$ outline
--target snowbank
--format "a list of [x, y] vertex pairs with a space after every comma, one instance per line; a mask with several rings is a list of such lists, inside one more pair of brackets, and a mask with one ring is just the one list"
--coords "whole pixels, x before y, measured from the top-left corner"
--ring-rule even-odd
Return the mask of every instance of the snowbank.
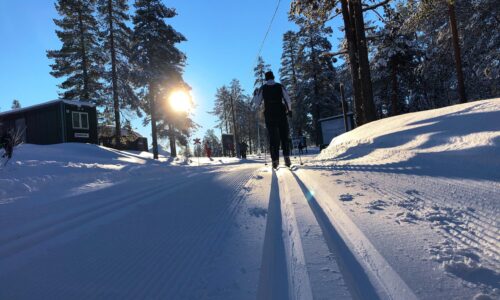
[[[0, 164], [0, 204], [11, 203], [27, 197], [35, 197], [39, 194], [47, 195], [54, 194], [73, 194], [86, 193], [118, 184], [132, 176], [136, 176], [147, 169], [156, 168], [160, 171], [167, 166], [171, 167], [178, 166], [198, 166], [198, 160], [193, 158], [187, 160], [182, 157], [173, 158], [167, 157], [168, 153], [164, 151], [159, 155], [159, 160], [154, 160], [152, 152], [122, 151], [97, 145], [77, 143], [64, 143], [66, 144], [43, 145], [23, 144], [15, 148], [13, 157], [6, 165]], [[240, 163], [238, 158], [215, 158], [211, 160], [207, 158], [200, 158], [200, 165], [215, 165]]]
[[500, 179], [500, 119], [500, 98], [457, 105], [426, 111], [406, 114], [379, 120], [357, 128], [333, 139], [328, 147], [317, 156], [316, 160], [326, 164], [354, 165], [369, 168], [377, 167], [392, 168], [399, 168], [402, 172], [407, 171], [424, 173], [433, 172], [432, 175], [453, 176], [458, 172], [466, 172], [469, 178], [475, 178]]

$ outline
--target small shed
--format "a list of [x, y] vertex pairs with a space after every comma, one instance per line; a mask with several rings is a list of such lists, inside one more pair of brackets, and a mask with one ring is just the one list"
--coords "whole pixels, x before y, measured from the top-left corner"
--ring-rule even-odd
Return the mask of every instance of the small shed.
[[92, 143], [97, 144], [98, 140], [97, 127], [97, 114], [95, 105], [88, 102], [59, 99], [27, 107], [4, 112], [0, 112], [0, 130], [5, 131], [14, 130], [21, 133], [22, 142], [34, 144], [51, 144], [71, 142]]
[[321, 148], [327, 147], [329, 145], [333, 138], [339, 135], [351, 130], [355, 128], [354, 117], [352, 112], [346, 113], [347, 119], [347, 129], [345, 126], [344, 120], [344, 116], [340, 115], [324, 118], [319, 120], [321, 126], [322, 134], [323, 142], [322, 140]]

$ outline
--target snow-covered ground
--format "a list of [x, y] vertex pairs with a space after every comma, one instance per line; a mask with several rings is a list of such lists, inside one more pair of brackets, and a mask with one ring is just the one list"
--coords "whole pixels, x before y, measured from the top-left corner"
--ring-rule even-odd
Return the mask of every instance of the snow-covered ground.
[[394, 117], [373, 122], [336, 138], [319, 156], [307, 155], [303, 166], [293, 173], [284, 168], [275, 172], [263, 164], [263, 157], [250, 156], [246, 161], [230, 158], [173, 159], [163, 156], [155, 162], [151, 154], [119, 151], [93, 145], [67, 144], [45, 146], [21, 145], [7, 167], [0, 169], [0, 299], [319, 299], [495, 299], [500, 297], [500, 100], [496, 99]]

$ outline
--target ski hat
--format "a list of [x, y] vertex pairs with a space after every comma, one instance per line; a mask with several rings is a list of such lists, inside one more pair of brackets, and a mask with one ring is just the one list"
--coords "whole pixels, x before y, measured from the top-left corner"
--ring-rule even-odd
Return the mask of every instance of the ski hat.
[[267, 71], [265, 74], [265, 79], [266, 81], [270, 80], [274, 80], [275, 79], [274, 75], [272, 71]]

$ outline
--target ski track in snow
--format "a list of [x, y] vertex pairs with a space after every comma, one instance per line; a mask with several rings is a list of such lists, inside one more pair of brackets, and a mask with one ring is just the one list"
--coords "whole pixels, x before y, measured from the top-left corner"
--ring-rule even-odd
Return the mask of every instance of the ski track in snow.
[[[352, 195], [352, 201], [342, 201], [344, 195], [327, 201], [338, 201], [356, 222], [361, 221], [360, 214], [364, 211], [374, 216], [371, 220], [379, 223], [390, 234], [399, 235], [397, 227], [403, 226], [409, 230], [418, 230], [411, 226], [423, 225], [433, 229], [442, 239], [429, 237], [431, 241], [427, 246], [426, 251], [430, 259], [440, 263], [442, 268], [454, 276], [464, 280], [464, 284], [491, 295], [498, 293], [500, 282], [500, 264], [499, 260], [500, 246], [499, 240], [500, 228], [498, 218], [500, 214], [497, 201], [500, 197], [500, 187], [499, 182], [470, 180], [464, 184], [464, 180], [397, 174], [399, 173], [360, 171], [354, 166], [305, 166], [301, 172], [307, 172], [308, 178], [319, 178], [323, 188], [349, 191]], [[377, 217], [380, 213], [384, 217]], [[363, 231], [369, 232], [370, 228]]]
[[[152, 298], [184, 298], [190, 295], [201, 267], [210, 260], [226, 232], [231, 227], [235, 212], [243, 197], [237, 196], [253, 173], [252, 168], [239, 168], [237, 172], [230, 170], [219, 172], [207, 172], [191, 177], [185, 177], [137, 191], [127, 196], [104, 199], [96, 205], [88, 206], [83, 204], [79, 209], [72, 209], [64, 215], [60, 215], [62, 209], [56, 210], [57, 205], [51, 202], [44, 211], [53, 213], [60, 218], [46, 218], [50, 223], [43, 219], [10, 236], [2, 236], [0, 251], [0, 298], [29, 298], [33, 296], [51, 298], [87, 298], [95, 295], [101, 298], [141, 297]], [[211, 203], [195, 201], [193, 185], [202, 182], [202, 188], [207, 189], [207, 182], [213, 181], [214, 191], [207, 190], [205, 199]], [[115, 246], [117, 251], [112, 251]]]

